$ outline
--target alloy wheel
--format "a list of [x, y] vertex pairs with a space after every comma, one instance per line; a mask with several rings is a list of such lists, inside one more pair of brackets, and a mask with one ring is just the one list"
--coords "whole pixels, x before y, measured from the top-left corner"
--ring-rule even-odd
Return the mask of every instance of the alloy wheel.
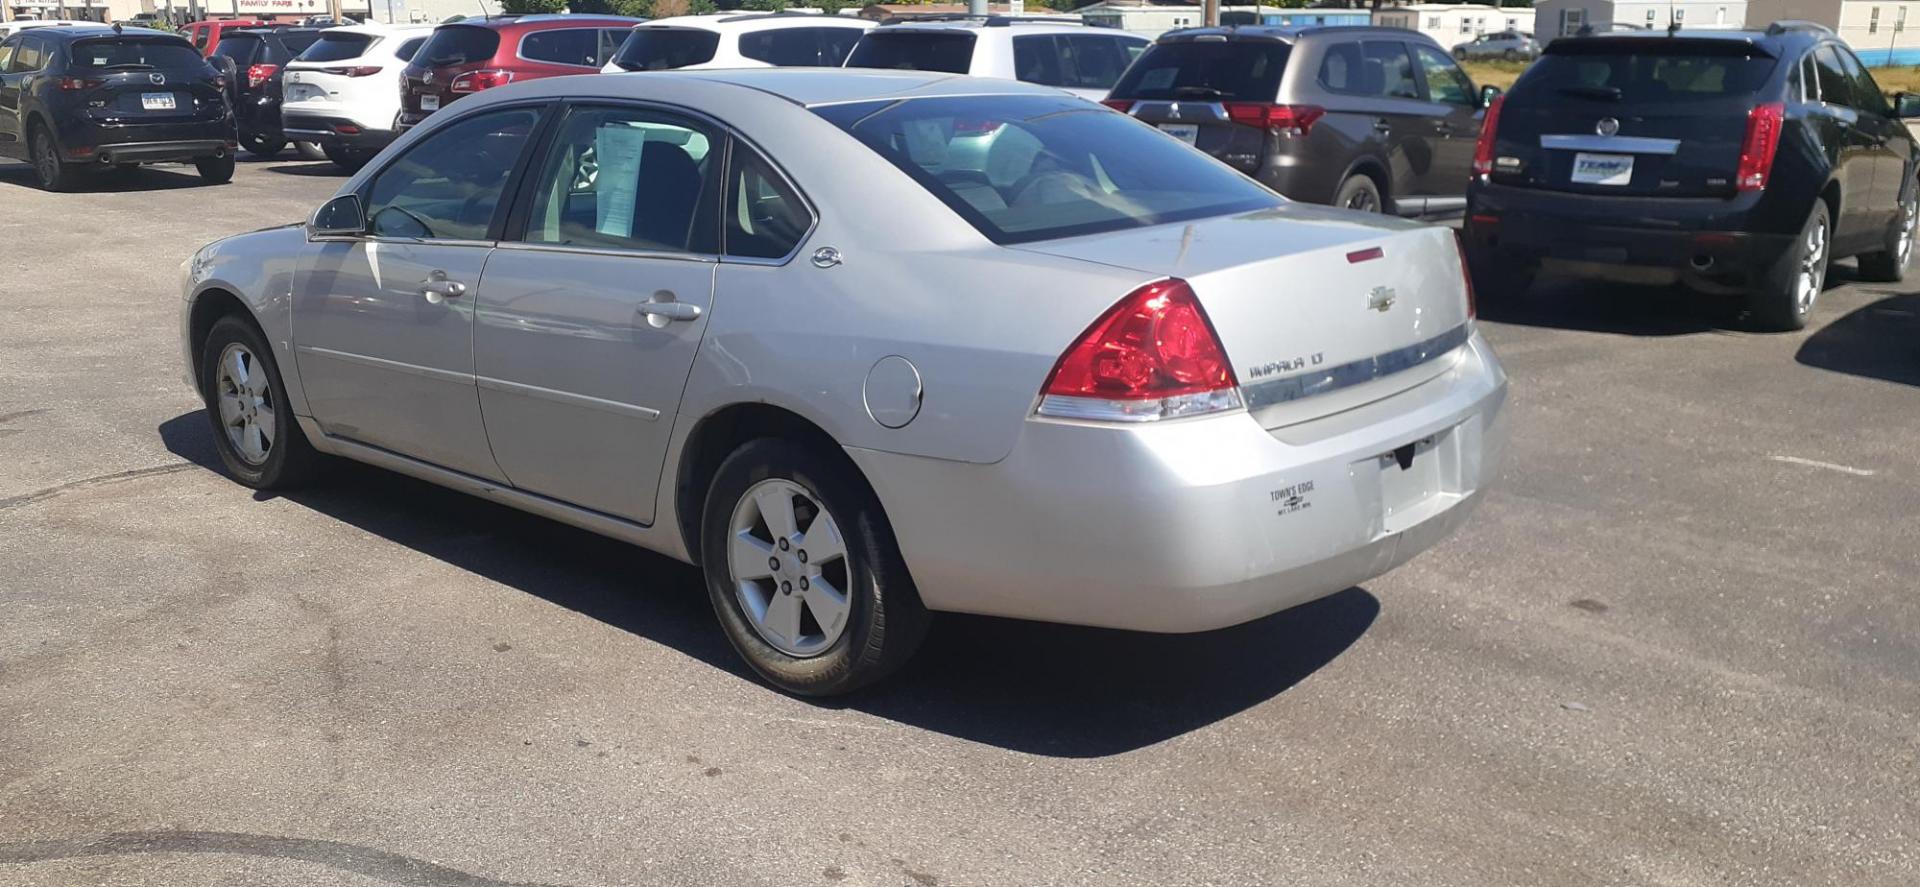
[[274, 443], [276, 408], [266, 369], [245, 346], [235, 342], [225, 348], [219, 359], [215, 393], [220, 420], [230, 444], [244, 462], [256, 466], [265, 463]]
[[1344, 208], [1368, 212], [1379, 212], [1379, 205], [1377, 199], [1372, 191], [1363, 188], [1357, 190], [1348, 197]]
[[793, 481], [776, 478], [755, 483], [743, 494], [733, 510], [728, 545], [730, 578], [741, 610], [760, 638], [786, 655], [804, 659], [824, 653], [843, 635], [851, 616], [851, 571], [845, 543], [835, 519], [815, 496]]
[[1822, 221], [1809, 228], [1804, 237], [1801, 267], [1796, 282], [1796, 307], [1801, 314], [1809, 313], [1823, 286], [1827, 264], [1826, 259], [1828, 236], [1827, 225]]
[[51, 139], [43, 129], [36, 134], [33, 147], [33, 160], [36, 173], [43, 185], [50, 185], [59, 178], [59, 159]]
[[1909, 196], [1902, 204], [1902, 220], [1895, 251], [1896, 267], [1903, 269], [1907, 267], [1911, 257], [1915, 236], [1916, 220], [1920, 218], [1920, 196]]

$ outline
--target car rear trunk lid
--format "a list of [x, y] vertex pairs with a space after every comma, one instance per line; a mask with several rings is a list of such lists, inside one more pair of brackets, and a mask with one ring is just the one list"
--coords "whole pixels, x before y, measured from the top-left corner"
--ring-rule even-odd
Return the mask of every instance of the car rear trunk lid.
[[1269, 40], [1194, 40], [1154, 44], [1126, 71], [1111, 92], [1107, 102], [1245, 172], [1254, 173], [1266, 152], [1269, 127], [1234, 122], [1229, 106], [1270, 106], [1275, 102], [1291, 50], [1287, 43]]
[[1255, 212], [1025, 245], [1019, 248], [1187, 280], [1220, 337], [1250, 408], [1265, 427], [1274, 428], [1338, 412], [1406, 390], [1442, 372], [1448, 364], [1442, 358], [1464, 344], [1470, 334], [1470, 313], [1459, 256], [1451, 230], [1295, 204]]

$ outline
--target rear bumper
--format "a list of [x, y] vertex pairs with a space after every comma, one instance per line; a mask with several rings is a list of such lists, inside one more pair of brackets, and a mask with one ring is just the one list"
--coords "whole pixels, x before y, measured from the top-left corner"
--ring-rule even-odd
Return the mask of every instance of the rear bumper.
[[162, 142], [149, 142], [101, 145], [96, 148], [93, 158], [104, 164], [170, 162], [186, 161], [225, 156], [233, 150], [228, 141], [220, 139]]
[[224, 115], [217, 118], [151, 123], [110, 124], [70, 118], [57, 128], [57, 142], [70, 158], [77, 159], [72, 152], [90, 147], [100, 150], [108, 146], [122, 147], [145, 144], [195, 142], [216, 142], [224, 147], [235, 139], [233, 119]]
[[399, 133], [391, 128], [392, 120], [378, 127], [370, 126], [365, 122], [345, 116], [312, 113], [289, 107], [284, 110], [282, 118], [282, 131], [288, 139], [356, 149], [379, 150], [396, 139]]
[[[929, 608], [1145, 631], [1192, 632], [1230, 626], [1308, 602], [1374, 578], [1435, 544], [1465, 520], [1504, 452], [1506, 379], [1490, 348], [1477, 335], [1449, 357], [1451, 368], [1413, 389], [1328, 417], [1269, 432], [1245, 412], [1134, 428], [1031, 420], [1006, 460], [985, 466], [857, 449], [848, 450], [880, 496], [921, 596]], [[1414, 468], [1402, 470], [1390, 454], [1415, 444]]]
[[1637, 268], [1705, 282], [1739, 284], [1751, 282], [1791, 246], [1793, 234], [1755, 231], [1760, 193], [1742, 194], [1732, 198], [1648, 198], [1596, 196], [1476, 183], [1470, 190], [1468, 216], [1462, 233], [1470, 246], [1525, 261], [1574, 266], [1605, 277], [1609, 268], [1625, 269], [1618, 276], [1633, 277]]

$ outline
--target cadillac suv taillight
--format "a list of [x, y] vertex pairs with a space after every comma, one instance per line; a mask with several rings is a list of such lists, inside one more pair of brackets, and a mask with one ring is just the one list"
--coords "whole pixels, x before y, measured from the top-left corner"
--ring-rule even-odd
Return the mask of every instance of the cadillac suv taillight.
[[1736, 188], [1740, 191], [1755, 191], [1765, 189], [1779, 144], [1784, 121], [1784, 102], [1761, 103], [1750, 111], [1736, 174]]
[[1488, 105], [1483, 118], [1482, 127], [1476, 143], [1472, 166], [1473, 174], [1477, 176], [1488, 176], [1493, 171], [1496, 133], [1501, 111], [1505, 100], [1505, 95], [1496, 96]]
[[1059, 360], [1043, 389], [1038, 415], [1056, 418], [1129, 422], [1142, 422], [1236, 409], [1242, 405], [1235, 377], [1219, 339], [1191, 287], [1183, 280], [1167, 279], [1139, 288], [1102, 315]]

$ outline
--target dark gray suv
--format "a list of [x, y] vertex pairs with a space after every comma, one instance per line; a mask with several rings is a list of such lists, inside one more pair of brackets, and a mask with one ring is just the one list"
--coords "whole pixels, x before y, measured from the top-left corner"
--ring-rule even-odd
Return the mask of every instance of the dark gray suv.
[[1498, 90], [1480, 91], [1438, 43], [1412, 30], [1372, 27], [1233, 27], [1182, 30], [1165, 34], [1124, 73], [1105, 103], [1205, 151], [1292, 199], [1412, 216], [1461, 212], [1486, 103]]

